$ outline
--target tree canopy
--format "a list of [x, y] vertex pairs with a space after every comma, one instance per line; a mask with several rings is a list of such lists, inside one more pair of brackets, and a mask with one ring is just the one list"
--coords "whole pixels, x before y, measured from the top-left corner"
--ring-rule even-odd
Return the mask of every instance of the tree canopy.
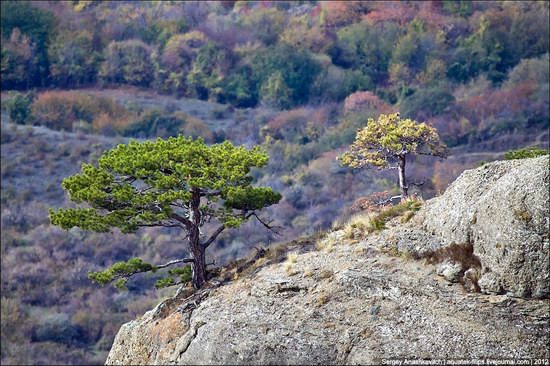
[[[86, 203], [88, 207], [49, 210], [51, 223], [66, 229], [77, 227], [98, 232], [108, 232], [115, 227], [126, 233], [133, 233], [141, 227], [159, 226], [181, 228], [186, 231], [194, 269], [193, 282], [196, 287], [200, 287], [206, 279], [206, 268], [204, 251], [225, 228], [236, 228], [251, 218], [255, 218], [271, 229], [269, 224], [258, 217], [256, 211], [276, 203], [281, 199], [281, 195], [268, 187], [251, 187], [252, 178], [249, 174], [251, 169], [264, 167], [268, 161], [268, 155], [258, 147], [247, 150], [243, 146], [235, 147], [229, 142], [207, 146], [203, 140], [180, 136], [162, 140], [140, 142], [133, 140], [126, 145], [122, 144], [103, 154], [97, 167], [84, 163], [81, 173], [67, 178], [61, 184], [75, 203]], [[219, 221], [220, 225], [208, 238], [198, 229], [213, 220]], [[156, 267], [145, 264], [138, 269], [152, 270]], [[120, 272], [128, 278], [135, 270]], [[102, 282], [109, 282], [113, 277]]]
[[410, 154], [423, 155], [428, 155], [445, 158], [448, 153], [448, 149], [441, 141], [435, 128], [425, 123], [420, 123], [411, 119], [401, 119], [399, 113], [389, 114], [390, 115], [381, 114], [376, 121], [372, 117], [368, 119], [367, 126], [358, 130], [356, 139], [347, 151], [339, 157], [339, 161], [344, 165], [354, 168], [399, 169], [400, 175], [400, 186], [402, 193], [401, 198], [406, 198], [408, 194], [408, 187], [405, 175], [406, 156]]

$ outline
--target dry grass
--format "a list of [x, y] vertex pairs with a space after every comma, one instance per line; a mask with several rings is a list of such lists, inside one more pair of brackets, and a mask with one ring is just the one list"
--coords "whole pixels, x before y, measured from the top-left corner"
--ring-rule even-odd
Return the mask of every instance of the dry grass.
[[321, 306], [329, 302], [329, 296], [324, 292], [320, 292], [322, 293], [319, 293], [316, 299], [316, 304], [317, 306]]
[[525, 208], [521, 208], [519, 209], [514, 209], [514, 216], [519, 220], [526, 223], [530, 223], [532, 220], [532, 216]]
[[293, 263], [286, 262], [284, 266], [285, 270], [285, 271], [289, 276], [293, 276], [297, 274], [298, 274], [298, 272], [295, 267]]
[[392, 219], [400, 216], [402, 217], [401, 222], [403, 223], [409, 221], [416, 213], [421, 207], [423, 203], [421, 199], [412, 197], [405, 200], [394, 206], [390, 206], [383, 209], [377, 214], [372, 216], [369, 220], [370, 230], [375, 231], [380, 231], [386, 229], [386, 223]]
[[331, 270], [323, 270], [319, 272], [316, 277], [318, 280], [332, 278], [334, 274], [335, 273]]
[[[387, 206], [383, 207], [377, 211], [362, 212], [351, 217], [343, 224], [336, 225], [341, 226], [346, 239], [357, 239], [378, 231], [385, 230], [387, 222], [396, 217], [401, 217], [401, 222], [406, 223], [412, 218], [421, 207], [423, 203], [422, 199], [411, 197], [393, 206]], [[331, 248], [332, 243], [324, 241], [320, 245], [320, 249]]]
[[295, 268], [295, 264], [297, 260], [299, 254], [295, 252], [291, 252], [287, 254], [287, 260], [284, 266], [286, 273], [290, 276], [296, 275], [298, 272]]
[[287, 254], [287, 261], [290, 263], [296, 263], [296, 261], [298, 257], [298, 253], [294, 252], [291, 252]]
[[332, 252], [337, 241], [337, 239], [332, 237], [326, 237], [316, 242], [316, 248], [323, 251], [328, 252]]
[[343, 229], [345, 234], [345, 238], [350, 239], [355, 239], [357, 234], [363, 235], [369, 232], [369, 221], [372, 215], [365, 213], [361, 213], [355, 215], [351, 217], [347, 223], [343, 227]]

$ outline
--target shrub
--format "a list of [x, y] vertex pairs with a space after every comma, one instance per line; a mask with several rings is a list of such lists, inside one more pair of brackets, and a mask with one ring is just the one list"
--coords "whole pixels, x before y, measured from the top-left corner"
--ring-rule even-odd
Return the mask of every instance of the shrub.
[[537, 147], [529, 147], [531, 148], [526, 148], [508, 151], [504, 156], [506, 161], [507, 160], [521, 159], [532, 158], [547, 155], [548, 155], [548, 151]]
[[180, 114], [166, 114], [158, 109], [153, 109], [141, 115], [138, 120], [126, 127], [122, 132], [123, 136], [128, 136], [141, 138], [157, 136], [167, 138], [165, 137], [176, 136], [179, 134], [181, 126], [185, 123], [184, 117]]
[[273, 118], [261, 129], [260, 134], [264, 139], [268, 136], [276, 140], [283, 140], [295, 143], [306, 142], [308, 141], [302, 141], [307, 138], [304, 134], [309, 117], [311, 113], [311, 109], [301, 108], [291, 110], [282, 112], [278, 114]]
[[344, 102], [344, 112], [355, 112], [360, 111], [366, 109], [374, 109], [380, 111], [380, 113], [388, 113], [391, 111], [391, 107], [386, 103], [378, 98], [375, 94], [369, 91], [360, 91], [352, 94], [347, 97]]
[[35, 96], [29, 93], [25, 94], [15, 92], [6, 103], [6, 107], [11, 121], [17, 124], [24, 124], [29, 121], [30, 113], [30, 106]]
[[383, 208], [379, 213], [375, 215], [370, 217], [369, 222], [369, 231], [380, 231], [386, 229], [386, 223], [392, 219], [401, 216], [403, 222], [409, 221], [414, 215], [421, 207], [423, 202], [419, 199], [413, 198], [408, 198], [407, 200], [403, 201], [396, 205]]
[[418, 119], [426, 119], [444, 112], [444, 111], [455, 103], [455, 97], [443, 88], [432, 88], [430, 89], [422, 89], [407, 97], [401, 102], [401, 112], [403, 116]]
[[154, 77], [154, 66], [152, 57], [153, 53], [153, 49], [141, 41], [137, 40], [128, 40], [119, 42], [111, 42], [107, 48], [106, 53], [105, 62], [103, 63], [100, 75], [106, 80], [113, 83], [123, 83], [141, 86], [149, 86]]
[[186, 115], [182, 113], [177, 113], [184, 116], [185, 122], [181, 129], [181, 133], [185, 136], [196, 138], [201, 137], [207, 142], [213, 142], [215, 138], [214, 134], [206, 123], [200, 119], [192, 116]]
[[209, 117], [216, 120], [223, 119], [225, 116], [227, 109], [222, 107], [216, 107], [209, 112]]
[[[95, 130], [105, 125], [115, 125], [117, 120], [123, 120], [128, 118], [129, 114], [124, 107], [109, 98], [92, 96], [90, 95], [65, 91], [59, 92], [49, 91], [41, 94], [34, 100], [30, 107], [32, 116], [34, 123], [43, 125], [51, 129], [73, 131], [73, 124], [78, 121], [83, 121], [90, 124], [94, 124]], [[81, 122], [79, 122], [81, 128]]]

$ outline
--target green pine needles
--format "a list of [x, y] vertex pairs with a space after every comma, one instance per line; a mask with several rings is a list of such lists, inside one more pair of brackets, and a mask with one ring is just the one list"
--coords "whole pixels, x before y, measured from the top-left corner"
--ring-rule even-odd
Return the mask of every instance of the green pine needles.
[[[268, 155], [259, 147], [248, 148], [233, 146], [229, 141], [209, 146], [202, 140], [180, 136], [152, 141], [139, 142], [133, 140], [107, 151], [100, 157], [98, 167], [84, 164], [80, 173], [64, 179], [62, 185], [72, 201], [79, 204], [86, 204], [87, 208], [50, 209], [50, 220], [52, 224], [67, 230], [75, 227], [98, 232], [108, 232], [117, 227], [124, 233], [132, 233], [143, 227], [157, 226], [179, 228], [185, 231], [190, 258], [177, 259], [155, 267], [136, 258], [117, 263], [105, 271], [89, 273], [91, 279], [102, 284], [116, 280], [119, 287], [123, 287], [128, 278], [137, 273], [152, 271], [179, 263], [191, 263], [191, 279], [195, 288], [200, 288], [207, 279], [205, 251], [225, 229], [238, 227], [250, 219], [257, 220], [270, 230], [274, 229], [271, 223], [260, 218], [257, 211], [279, 202], [281, 195], [268, 187], [252, 187], [251, 168], [263, 168], [268, 162]], [[206, 236], [203, 226], [216, 221], [219, 225]], [[170, 281], [166, 280], [157, 287], [165, 287]]]

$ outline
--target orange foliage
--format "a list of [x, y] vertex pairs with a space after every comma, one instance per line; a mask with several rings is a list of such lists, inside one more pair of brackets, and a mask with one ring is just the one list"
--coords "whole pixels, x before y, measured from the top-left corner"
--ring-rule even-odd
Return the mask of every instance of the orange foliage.
[[375, 23], [393, 21], [401, 25], [404, 25], [410, 22], [416, 14], [415, 10], [408, 4], [400, 1], [389, 1], [385, 2], [376, 2], [373, 4], [373, 8], [370, 12], [363, 16], [363, 19]]
[[537, 90], [536, 82], [531, 80], [526, 80], [511, 87], [494, 90], [490, 90], [459, 103], [459, 106], [468, 119], [480, 128], [487, 128], [486, 124], [502, 116], [511, 115], [515, 115], [523, 111], [525, 107], [533, 103], [530, 99], [532, 94]]
[[388, 199], [392, 195], [387, 190], [382, 192], [376, 192], [368, 196], [358, 198], [354, 202], [351, 207], [351, 212], [357, 212], [361, 211], [368, 212], [379, 212], [384, 206], [379, 203], [384, 201]]
[[201, 137], [207, 142], [214, 142], [214, 135], [208, 126], [205, 122], [198, 118], [180, 113], [177, 113], [176, 116], [180, 117], [186, 121], [183, 127], [182, 125], [181, 131], [184, 136], [191, 136], [195, 138]]
[[264, 137], [268, 135], [275, 139], [282, 139], [289, 136], [289, 134], [296, 135], [305, 128], [308, 118], [308, 117], [312, 111], [306, 108], [298, 108], [279, 113], [273, 118], [263, 127], [261, 132]]
[[324, 129], [336, 121], [333, 115], [334, 105], [328, 105], [316, 108], [297, 108], [279, 113], [269, 120], [268, 122], [261, 130], [262, 137], [270, 136], [272, 139], [299, 142], [296, 140], [301, 140], [301, 142], [305, 142], [317, 139]]
[[38, 95], [38, 96], [31, 106], [31, 112], [34, 119], [35, 123], [57, 130], [61, 130], [72, 131], [74, 122], [83, 121], [92, 124], [95, 129], [105, 128], [108, 123], [114, 128], [129, 121], [130, 115], [126, 109], [111, 99], [67, 91], [48, 91]]
[[324, 1], [320, 3], [322, 9], [321, 11], [324, 17], [325, 23], [328, 26], [339, 26], [348, 24], [357, 21], [362, 15], [368, 11], [369, 3], [364, 1]]
[[387, 114], [391, 112], [391, 106], [383, 101], [379, 98], [373, 93], [369, 91], [360, 91], [352, 94], [347, 97], [344, 102], [344, 112], [356, 112], [360, 110], [367, 109], [374, 109], [379, 111], [380, 113]]

